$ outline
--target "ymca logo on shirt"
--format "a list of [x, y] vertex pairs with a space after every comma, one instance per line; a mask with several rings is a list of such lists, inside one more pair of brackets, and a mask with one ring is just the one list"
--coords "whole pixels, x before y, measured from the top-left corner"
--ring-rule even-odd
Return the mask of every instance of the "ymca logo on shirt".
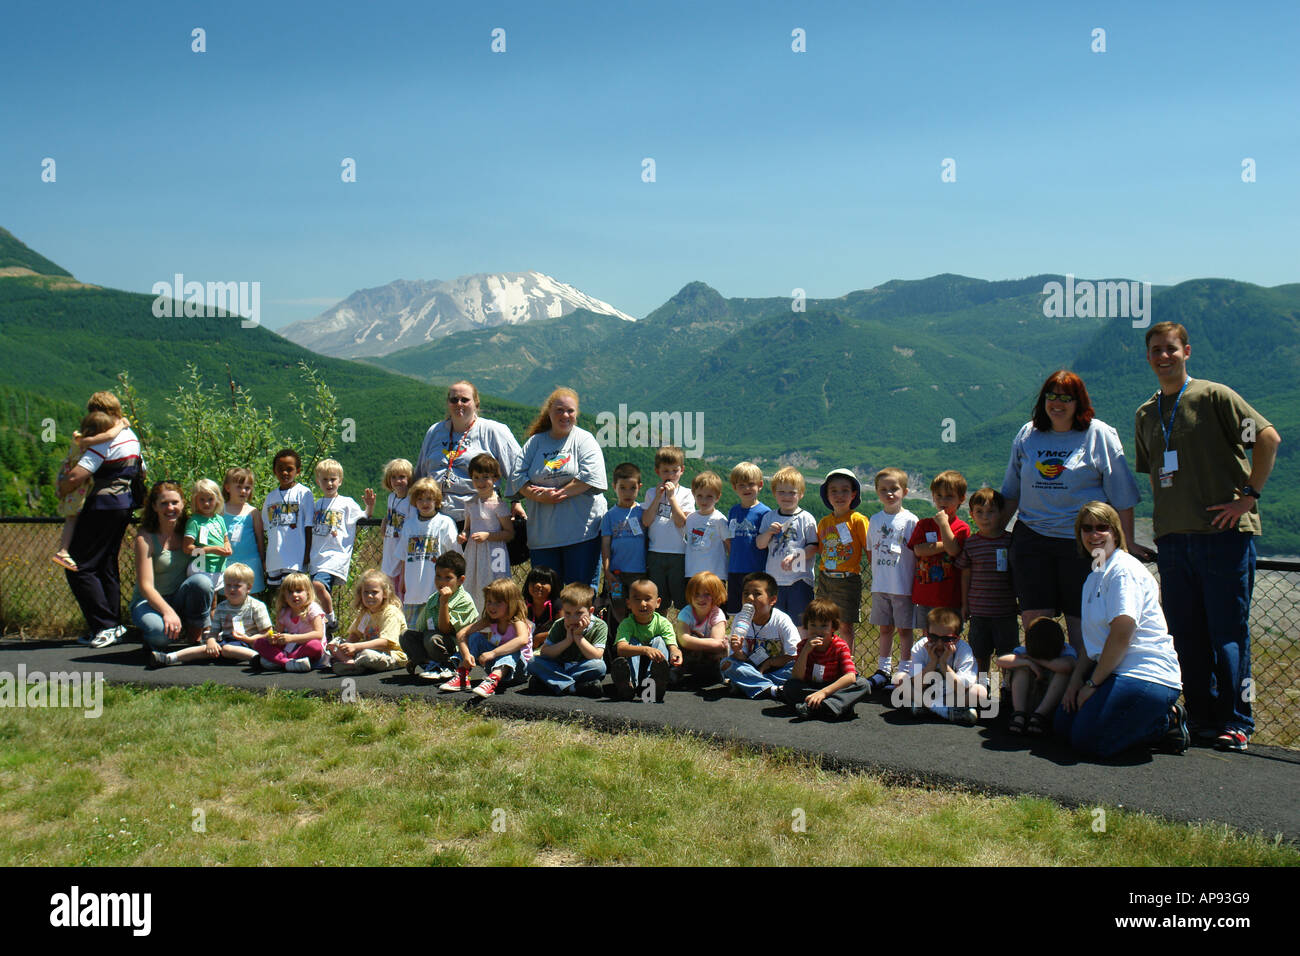
[[544, 461], [544, 468], [549, 473], [553, 473], [558, 471], [571, 461], [573, 455], [565, 455], [557, 452], [554, 458], [546, 458]]
[[281, 527], [296, 528], [299, 509], [298, 503], [293, 501], [285, 502], [270, 505], [270, 523], [274, 526]]
[[1035, 467], [1041, 476], [1049, 481], [1054, 480], [1064, 471], [1064, 461], [1059, 458], [1054, 457], [1035, 462]]

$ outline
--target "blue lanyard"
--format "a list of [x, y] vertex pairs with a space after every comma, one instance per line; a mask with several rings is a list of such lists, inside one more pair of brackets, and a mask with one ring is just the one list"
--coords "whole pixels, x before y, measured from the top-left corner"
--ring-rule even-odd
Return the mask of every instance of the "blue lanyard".
[[1163, 414], [1163, 390], [1157, 393], [1160, 422], [1164, 438], [1165, 449], [1168, 450], [1174, 421], [1176, 417], [1178, 406], [1185, 391], [1191, 380], [1189, 377], [1184, 383], [1176, 398], [1171, 416], [1167, 426]]

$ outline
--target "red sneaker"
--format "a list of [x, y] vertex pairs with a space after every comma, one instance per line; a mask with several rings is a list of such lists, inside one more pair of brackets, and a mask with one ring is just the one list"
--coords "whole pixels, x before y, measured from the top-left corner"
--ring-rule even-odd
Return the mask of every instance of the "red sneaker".
[[470, 670], [462, 668], [457, 670], [456, 674], [452, 679], [441, 685], [440, 690], [446, 692], [452, 692], [466, 690], [470, 690]]
[[485, 698], [494, 694], [499, 686], [501, 679], [499, 675], [492, 673], [477, 685], [472, 692], [476, 695]]

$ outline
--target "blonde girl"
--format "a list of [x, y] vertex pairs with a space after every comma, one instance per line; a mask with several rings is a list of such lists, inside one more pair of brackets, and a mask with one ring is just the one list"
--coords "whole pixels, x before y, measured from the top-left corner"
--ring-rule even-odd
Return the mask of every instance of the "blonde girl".
[[486, 678], [473, 688], [473, 693], [485, 698], [495, 693], [501, 685], [522, 674], [526, 665], [532, 660], [532, 633], [520, 587], [510, 578], [500, 578], [488, 584], [483, 590], [484, 611], [477, 621], [459, 630], [457, 634], [458, 654], [451, 656], [456, 668], [456, 676], [441, 687], [443, 691], [470, 690], [470, 671], [477, 664], [487, 672]]
[[399, 601], [404, 597], [403, 557], [399, 548], [403, 524], [410, 511], [408, 491], [415, 468], [409, 460], [400, 458], [391, 460], [383, 467], [382, 486], [389, 492], [385, 513], [380, 530], [383, 546], [383, 551], [380, 570], [390, 578]]
[[354, 605], [360, 609], [345, 639], [331, 644], [330, 649], [334, 673], [342, 676], [391, 670], [406, 665], [407, 658], [400, 645], [400, 638], [406, 624], [391, 579], [381, 571], [372, 569], [361, 575], [355, 587]]
[[269, 637], [256, 640], [253, 646], [259, 653], [262, 666], [273, 669], [281, 668], [291, 672], [306, 672], [325, 656], [324, 639], [326, 618], [322, 607], [312, 599], [313, 589], [310, 577], [302, 572], [293, 572], [284, 577], [277, 592], [275, 629]]
[[192, 513], [185, 527], [183, 549], [193, 560], [189, 569], [189, 575], [205, 574], [211, 582], [214, 590], [219, 590], [223, 585], [222, 573], [232, 550], [224, 518], [219, 512], [222, 500], [221, 489], [214, 481], [205, 478], [197, 480], [192, 487], [191, 502]]
[[227, 469], [222, 482], [222, 489], [225, 500], [223, 515], [232, 549], [230, 563], [243, 563], [253, 571], [253, 580], [250, 586], [250, 594], [259, 594], [265, 589], [264, 576], [265, 545], [264, 526], [261, 511], [251, 504], [255, 486], [255, 476], [249, 468], [234, 467]]

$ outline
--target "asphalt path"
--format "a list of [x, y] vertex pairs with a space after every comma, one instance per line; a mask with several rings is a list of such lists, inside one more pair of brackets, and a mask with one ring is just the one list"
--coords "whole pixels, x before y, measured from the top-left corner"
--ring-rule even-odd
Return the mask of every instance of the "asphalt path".
[[[784, 704], [728, 697], [719, 686], [670, 691], [662, 704], [614, 701], [608, 695], [603, 699], [528, 693], [521, 683], [484, 701], [469, 693], [441, 694], [433, 684], [397, 671], [353, 677], [357, 697], [423, 698], [444, 706], [465, 706], [504, 718], [573, 720], [610, 732], [669, 730], [765, 750], [780, 748], [813, 757], [830, 768], [871, 771], [894, 783], [953, 787], [987, 794], [1043, 796], [1068, 807], [1120, 807], [1176, 821], [1226, 823], [1240, 830], [1300, 843], [1300, 752], [1252, 744], [1247, 753], [1225, 753], [1196, 745], [1184, 755], [1136, 754], [1104, 763], [1080, 757], [1050, 738], [1017, 737], [1005, 733], [1005, 717], [967, 728], [890, 709], [884, 696], [858, 706], [854, 718], [836, 723], [799, 719]], [[0, 639], [0, 679], [25, 665], [27, 672], [101, 672], [106, 682], [158, 686], [187, 686], [211, 681], [256, 691], [281, 688], [328, 696], [341, 695], [345, 680], [328, 673], [255, 672], [242, 665], [224, 662], [145, 669], [140, 644], [127, 644], [96, 650], [67, 641], [24, 641]]]

